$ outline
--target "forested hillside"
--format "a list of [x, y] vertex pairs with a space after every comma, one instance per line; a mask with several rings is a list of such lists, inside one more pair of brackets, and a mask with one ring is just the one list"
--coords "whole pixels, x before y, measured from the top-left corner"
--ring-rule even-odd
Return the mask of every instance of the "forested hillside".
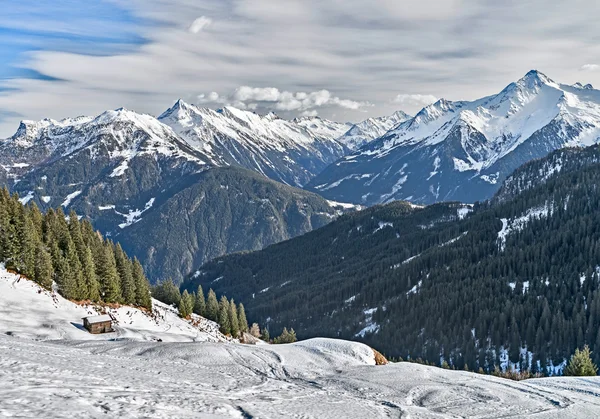
[[122, 243], [128, 254], [137, 256], [143, 262], [146, 274], [156, 282], [170, 278], [179, 283], [187, 275], [204, 262], [221, 255], [244, 250], [259, 250], [268, 245], [300, 235], [329, 223], [344, 209], [337, 207], [316, 194], [276, 182], [254, 172], [237, 167], [210, 169], [197, 174], [188, 186], [173, 194], [166, 200], [157, 200], [146, 214], [130, 226], [123, 229], [114, 237]]
[[34, 203], [25, 206], [19, 200], [18, 194], [11, 196], [5, 187], [0, 192], [0, 263], [4, 263], [6, 267], [35, 281], [45, 288], [51, 289], [55, 281], [60, 295], [73, 300], [90, 300], [94, 302], [119, 303], [151, 308], [149, 285], [140, 263], [136, 259], [130, 260], [120, 246], [102, 237], [87, 220], [80, 221], [72, 210], [67, 218], [61, 209], [49, 210], [43, 215]]
[[444, 359], [457, 367], [492, 369], [509, 361], [531, 370], [548, 372], [586, 343], [590, 345], [596, 362], [600, 362], [600, 189], [599, 147], [555, 152], [546, 158], [532, 162], [513, 174], [494, 200], [468, 208], [461, 204], [445, 203], [419, 208], [401, 201], [347, 215], [318, 230], [258, 252], [225, 256], [204, 265], [197, 276], [186, 283], [188, 290], [207, 285], [236, 299], [244, 298], [248, 315], [271, 328], [271, 333], [277, 333], [283, 325], [294, 326], [300, 338], [325, 335], [363, 340], [390, 356], [420, 358], [438, 364]]

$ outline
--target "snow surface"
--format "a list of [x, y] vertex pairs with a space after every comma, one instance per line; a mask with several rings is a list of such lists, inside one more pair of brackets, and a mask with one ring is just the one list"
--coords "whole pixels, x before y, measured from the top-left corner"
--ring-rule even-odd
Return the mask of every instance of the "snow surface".
[[79, 190], [67, 195], [66, 198], [61, 205], [66, 208], [67, 207], [70, 205], [71, 201], [82, 193], [82, 192], [83, 191]]
[[[600, 377], [538, 379], [516, 382], [495, 377], [406, 363], [375, 366], [373, 350], [361, 343], [319, 338], [285, 345], [244, 345], [227, 342], [208, 342], [209, 332], [192, 332], [193, 326], [179, 318], [164, 306], [165, 316], [159, 326], [145, 314], [129, 316], [119, 311], [110, 313], [118, 318], [117, 333], [91, 335], [77, 326], [83, 316], [94, 314], [91, 307], [82, 307], [39, 289], [35, 284], [0, 269], [0, 417], [95, 418], [117, 417], [174, 418], [357, 418], [527, 417], [546, 418], [598, 417], [600, 413]], [[372, 314], [376, 309], [368, 309], [364, 315]], [[151, 341], [160, 337], [164, 342]], [[187, 342], [167, 342], [171, 339]], [[146, 316], [146, 323], [138, 316]]]
[[126, 306], [106, 310], [115, 319], [114, 328], [117, 332], [92, 336], [83, 327], [82, 318], [103, 314], [98, 307], [91, 304], [79, 305], [67, 300], [55, 293], [43, 289], [33, 282], [8, 272], [0, 265], [0, 334], [8, 334], [13, 336], [37, 340], [54, 340], [58, 339], [81, 340], [100, 340], [117, 339], [179, 341], [224, 341], [225, 339], [218, 331], [218, 327], [215, 323], [199, 317], [193, 319], [197, 326], [178, 317], [176, 310], [153, 299], [153, 313], [150, 315], [136, 308]]

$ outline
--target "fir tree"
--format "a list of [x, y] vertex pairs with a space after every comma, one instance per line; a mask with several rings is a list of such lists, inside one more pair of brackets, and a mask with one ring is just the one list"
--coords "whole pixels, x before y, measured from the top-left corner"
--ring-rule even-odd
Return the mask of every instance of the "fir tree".
[[582, 350], [576, 349], [575, 354], [571, 356], [570, 360], [564, 371], [564, 375], [569, 376], [595, 376], [597, 373], [597, 367], [592, 361], [591, 356], [591, 352], [588, 346], [586, 344]]
[[229, 319], [229, 302], [225, 296], [222, 296], [219, 302], [218, 321], [220, 328], [221, 333], [227, 335], [231, 333], [231, 325]]
[[143, 307], [147, 309], [151, 309], [152, 305], [149, 285], [147, 280], [144, 274], [143, 269], [140, 263], [137, 258], [134, 258], [133, 263], [132, 273], [135, 285], [136, 298], [135, 302], [137, 306]]
[[117, 243], [113, 248], [116, 265], [120, 280], [121, 298], [122, 302], [126, 304], [134, 304], [136, 299], [135, 284], [132, 272], [132, 264], [125, 254], [120, 244]]
[[194, 313], [195, 313], [201, 316], [205, 316], [206, 306], [205, 298], [204, 295], [203, 290], [201, 286], [199, 286], [197, 291], [195, 295], [194, 309]]
[[194, 301], [192, 295], [190, 295], [187, 291], [186, 289], [181, 296], [181, 297], [179, 305], [179, 313], [181, 317], [185, 318], [189, 317], [193, 310], [194, 305]]
[[237, 308], [235, 303], [232, 298], [229, 303], [228, 312], [228, 318], [229, 322], [230, 330], [232, 337], [237, 338], [239, 335], [240, 331], [238, 317]]
[[219, 306], [215, 292], [210, 288], [207, 299], [206, 310], [206, 318], [210, 320], [218, 322], [219, 310]]
[[246, 333], [249, 331], [248, 322], [246, 317], [244, 305], [240, 303], [237, 310], [238, 314], [238, 319], [239, 329], [241, 333]]
[[116, 303], [120, 301], [121, 297], [121, 293], [117, 268], [111, 243], [105, 242], [100, 253], [100, 261], [96, 264], [98, 281], [100, 286], [102, 300], [111, 303]]
[[53, 269], [51, 256], [44, 246], [40, 243], [36, 251], [35, 268], [34, 280], [40, 285], [45, 288], [50, 290], [52, 288], [53, 276]]

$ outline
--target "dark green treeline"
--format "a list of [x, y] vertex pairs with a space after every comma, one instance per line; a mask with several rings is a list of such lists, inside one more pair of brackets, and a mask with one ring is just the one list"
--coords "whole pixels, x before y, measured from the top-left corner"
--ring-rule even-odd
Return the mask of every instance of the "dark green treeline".
[[47, 289], [51, 289], [54, 281], [60, 294], [68, 299], [134, 305], [151, 309], [151, 300], [148, 282], [140, 263], [127, 257], [120, 245], [103, 238], [86, 219], [81, 221], [73, 211], [66, 217], [61, 208], [42, 214], [34, 203], [23, 205], [16, 194], [11, 196], [5, 187], [0, 192], [0, 260], [6, 267], [28, 277]]

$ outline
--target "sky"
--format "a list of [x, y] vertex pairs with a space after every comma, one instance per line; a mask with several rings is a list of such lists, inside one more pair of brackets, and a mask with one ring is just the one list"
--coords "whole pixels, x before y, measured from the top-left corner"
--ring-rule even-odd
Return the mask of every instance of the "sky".
[[21, 119], [60, 118], [95, 114], [122, 107], [158, 116], [179, 98], [190, 103], [215, 108], [231, 105], [261, 113], [273, 111], [285, 118], [313, 114], [338, 121], [357, 121], [402, 110], [412, 114], [441, 97], [451, 100], [470, 100], [495, 93], [535, 68], [558, 82], [600, 85], [600, 27], [596, 22], [600, 11], [600, 2], [589, 0], [548, 1], [533, 0], [253, 0], [2, 0], [0, 19], [0, 139], [14, 134]]

